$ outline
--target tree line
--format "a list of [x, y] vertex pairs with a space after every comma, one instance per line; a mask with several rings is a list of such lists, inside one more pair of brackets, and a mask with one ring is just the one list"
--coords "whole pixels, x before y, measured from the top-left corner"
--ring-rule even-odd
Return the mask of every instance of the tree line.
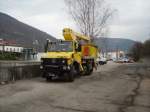
[[138, 61], [142, 58], [150, 58], [150, 39], [146, 40], [146, 41], [142, 43], [143, 42], [136, 42], [131, 49], [131, 57], [135, 60], [133, 61]]

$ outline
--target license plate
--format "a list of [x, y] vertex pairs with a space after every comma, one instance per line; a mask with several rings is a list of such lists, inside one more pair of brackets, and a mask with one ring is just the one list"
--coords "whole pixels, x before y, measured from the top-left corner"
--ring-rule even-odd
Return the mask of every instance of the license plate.
[[54, 77], [56, 75], [52, 73], [49, 73], [48, 76], [50, 76]]

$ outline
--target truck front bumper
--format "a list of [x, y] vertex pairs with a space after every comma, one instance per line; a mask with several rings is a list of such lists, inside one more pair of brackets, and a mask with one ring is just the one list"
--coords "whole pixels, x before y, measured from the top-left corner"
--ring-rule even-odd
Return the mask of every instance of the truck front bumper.
[[54, 65], [41, 65], [40, 68], [42, 72], [56, 74], [61, 74], [61, 73], [70, 71], [71, 67], [70, 66], [62, 65], [64, 66]]

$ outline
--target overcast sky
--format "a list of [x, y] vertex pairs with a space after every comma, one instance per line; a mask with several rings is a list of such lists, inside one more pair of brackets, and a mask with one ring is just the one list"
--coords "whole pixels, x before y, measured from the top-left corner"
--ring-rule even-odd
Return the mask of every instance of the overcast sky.
[[[48, 33], [52, 35], [57, 38], [63, 38], [62, 35], [62, 29], [65, 27], [69, 27], [74, 29], [77, 30], [77, 29], [74, 23], [70, 17], [68, 16], [66, 8], [63, 0], [0, 0], [0, 12], [6, 13], [16, 18], [21, 21], [39, 29]], [[150, 0], [106, 0], [110, 5], [113, 8], [118, 10], [113, 19], [111, 22], [110, 26], [109, 37], [118, 38], [127, 38], [140, 41], [143, 41], [149, 38], [150, 38]]]

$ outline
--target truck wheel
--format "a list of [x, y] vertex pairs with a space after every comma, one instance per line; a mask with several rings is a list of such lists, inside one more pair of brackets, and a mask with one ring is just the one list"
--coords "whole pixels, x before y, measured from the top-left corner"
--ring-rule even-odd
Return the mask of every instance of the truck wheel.
[[92, 75], [93, 71], [93, 67], [92, 69], [88, 71], [87, 75]]
[[64, 75], [67, 81], [69, 82], [73, 82], [75, 78], [76, 73], [75, 66], [72, 66], [70, 72], [65, 72]]
[[91, 75], [93, 71], [93, 68], [90, 69], [89, 65], [85, 65], [85, 70], [84, 75]]
[[74, 80], [74, 75], [69, 72], [65, 72], [64, 75], [66, 81], [69, 82], [73, 82]]
[[46, 81], [49, 82], [52, 80], [52, 77], [46, 77]]

